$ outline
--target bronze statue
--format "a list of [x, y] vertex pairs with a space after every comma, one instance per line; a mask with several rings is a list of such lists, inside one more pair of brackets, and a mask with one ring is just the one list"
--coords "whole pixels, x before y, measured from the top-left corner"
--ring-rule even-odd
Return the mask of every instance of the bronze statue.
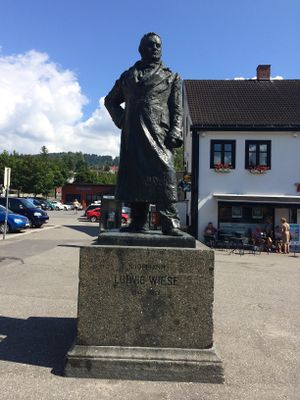
[[[119, 167], [116, 194], [116, 198], [131, 205], [131, 222], [129, 226], [121, 230], [131, 232], [144, 232], [147, 228], [147, 223], [149, 204], [155, 204], [161, 216], [162, 234], [177, 236], [181, 236], [178, 212], [176, 207], [177, 195], [176, 176], [174, 166], [173, 149], [182, 145], [182, 120], [181, 81], [179, 76], [163, 65], [161, 59], [161, 38], [156, 34], [151, 32], [142, 37], [139, 47], [141, 59], [121, 75], [110, 92], [105, 99], [105, 105], [117, 127], [122, 129]], [[121, 106], [125, 102], [125, 109]]]

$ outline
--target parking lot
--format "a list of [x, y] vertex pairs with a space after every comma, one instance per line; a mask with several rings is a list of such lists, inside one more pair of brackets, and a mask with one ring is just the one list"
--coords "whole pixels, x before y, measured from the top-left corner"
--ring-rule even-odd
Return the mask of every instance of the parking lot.
[[299, 319], [300, 299], [300, 256], [280, 254], [241, 255], [216, 250], [214, 319], [215, 323], [215, 342], [217, 350], [224, 362], [225, 374], [225, 383], [221, 385], [193, 383], [77, 379], [61, 377], [63, 359], [75, 336], [77, 301], [79, 246], [93, 242], [98, 233], [98, 224], [88, 222], [82, 215], [83, 211], [51, 211], [49, 223], [40, 229], [31, 229], [24, 234], [10, 234], [5, 241], [0, 242], [0, 399], [31, 399], [66, 399], [79, 400], [107, 399], [158, 400], [207, 399], [266, 400], [299, 399], [300, 383], [300, 341], [299, 337], [300, 325]]

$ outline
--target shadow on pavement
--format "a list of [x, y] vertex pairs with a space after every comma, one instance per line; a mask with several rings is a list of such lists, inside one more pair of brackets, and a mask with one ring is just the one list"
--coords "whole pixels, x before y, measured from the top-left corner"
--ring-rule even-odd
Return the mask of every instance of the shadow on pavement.
[[31, 317], [25, 320], [7, 317], [0, 317], [0, 360], [46, 367], [52, 368], [52, 373], [56, 375], [61, 375], [63, 371], [65, 355], [70, 348], [76, 336], [76, 318]]
[[86, 234], [93, 237], [97, 237], [99, 232], [99, 225], [97, 222], [97, 224], [89, 226], [85, 225], [63, 225], [66, 227]]

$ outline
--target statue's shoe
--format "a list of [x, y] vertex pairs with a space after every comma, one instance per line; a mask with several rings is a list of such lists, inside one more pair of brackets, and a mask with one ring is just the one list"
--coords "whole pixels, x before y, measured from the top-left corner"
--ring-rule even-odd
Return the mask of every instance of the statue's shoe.
[[175, 236], [183, 236], [183, 232], [176, 228], [172, 228], [167, 230], [162, 230], [162, 232], [164, 235]]
[[121, 227], [119, 231], [121, 232], [134, 233], [144, 233], [148, 231], [149, 229], [145, 226], [138, 226], [134, 224], [130, 224], [130, 225], [122, 227]]

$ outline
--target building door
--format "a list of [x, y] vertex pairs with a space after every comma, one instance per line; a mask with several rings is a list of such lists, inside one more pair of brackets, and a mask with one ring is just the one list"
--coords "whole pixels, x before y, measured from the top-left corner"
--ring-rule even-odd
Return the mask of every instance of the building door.
[[278, 225], [280, 225], [280, 219], [282, 218], [286, 218], [286, 219], [289, 223], [290, 215], [289, 208], [275, 208], [275, 226]]

